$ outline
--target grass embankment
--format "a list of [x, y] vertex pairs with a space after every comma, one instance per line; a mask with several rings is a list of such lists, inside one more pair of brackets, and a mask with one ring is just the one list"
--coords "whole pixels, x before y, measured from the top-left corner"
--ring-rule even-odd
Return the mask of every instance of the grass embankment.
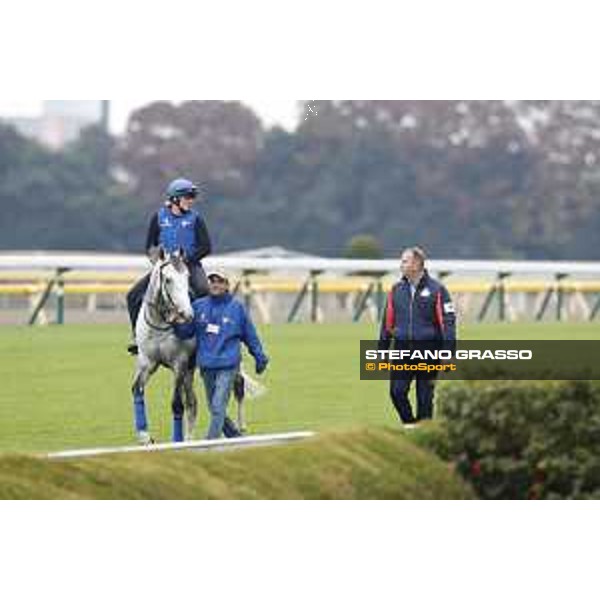
[[400, 431], [382, 428], [373, 428], [327, 433], [309, 441], [281, 447], [251, 449], [211, 454], [183, 453], [115, 456], [78, 461], [54, 462], [29, 456], [7, 455], [0, 457], [0, 498], [9, 499], [467, 499], [473, 497], [470, 488], [444, 463], [428, 452], [416, 446]]

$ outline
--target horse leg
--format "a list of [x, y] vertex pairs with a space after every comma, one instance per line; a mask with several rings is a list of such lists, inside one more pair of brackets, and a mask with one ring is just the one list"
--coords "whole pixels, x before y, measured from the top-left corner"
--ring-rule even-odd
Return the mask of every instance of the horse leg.
[[185, 437], [186, 441], [192, 441], [197, 422], [198, 408], [198, 400], [193, 387], [194, 379], [194, 369], [188, 369], [183, 380], [183, 386], [185, 393], [185, 406], [186, 426]]
[[237, 405], [238, 403], [238, 409], [237, 424], [238, 428], [243, 435], [247, 432], [246, 421], [245, 423], [244, 399], [239, 399]]
[[137, 369], [132, 387], [132, 392], [134, 404], [134, 411], [135, 427], [140, 443], [147, 445], [153, 443], [153, 441], [148, 431], [148, 424], [146, 412], [145, 397], [144, 392], [149, 379], [156, 370], [157, 366], [152, 364], [146, 360], [138, 360]]
[[184, 434], [183, 421], [185, 410], [184, 404], [182, 398], [182, 392], [184, 387], [185, 369], [185, 365], [177, 365], [174, 369], [174, 384], [172, 402], [173, 426], [172, 441], [175, 443], [180, 443], [184, 441]]
[[247, 430], [245, 420], [244, 408], [246, 392], [245, 382], [243, 373], [241, 371], [236, 377], [234, 384], [234, 395], [237, 405], [237, 427], [242, 434], [245, 434]]

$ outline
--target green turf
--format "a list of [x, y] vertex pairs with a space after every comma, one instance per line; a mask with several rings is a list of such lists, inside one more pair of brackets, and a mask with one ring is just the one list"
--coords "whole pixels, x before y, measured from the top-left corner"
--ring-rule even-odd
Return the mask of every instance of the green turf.
[[413, 444], [400, 431], [388, 428], [362, 429], [328, 433], [316, 439], [283, 447], [247, 449], [242, 451], [210, 454], [189, 453], [113, 456], [82, 461], [52, 462], [33, 457], [5, 455], [0, 457], [0, 499], [294, 499], [468, 499], [473, 497], [470, 487], [438, 458]]
[[[128, 444], [133, 441], [131, 401], [129, 390], [134, 362], [125, 352], [127, 332], [124, 326], [66, 326], [45, 328], [7, 327], [0, 329], [0, 451], [26, 452]], [[378, 425], [395, 423], [395, 417], [387, 399], [386, 381], [361, 382], [359, 378], [359, 340], [373, 338], [376, 328], [369, 324], [319, 325], [271, 325], [260, 329], [272, 361], [271, 368], [264, 379], [269, 391], [262, 399], [248, 402], [248, 419], [253, 433], [309, 429], [324, 430], [359, 425]], [[573, 324], [495, 324], [464, 327], [461, 336], [467, 338], [490, 339], [600, 339], [600, 324]], [[168, 440], [170, 428], [170, 381], [168, 373], [162, 371], [153, 381], [148, 391], [148, 410], [152, 431], [159, 440]], [[203, 395], [200, 393], [201, 417], [198, 435], [202, 434], [207, 424]]]

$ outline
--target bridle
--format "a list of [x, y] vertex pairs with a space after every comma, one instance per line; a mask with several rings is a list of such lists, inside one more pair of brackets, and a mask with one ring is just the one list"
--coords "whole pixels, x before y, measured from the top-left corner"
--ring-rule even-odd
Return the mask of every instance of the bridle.
[[159, 267], [159, 278], [157, 300], [156, 302], [147, 302], [147, 306], [154, 308], [164, 323], [169, 324], [165, 327], [159, 326], [149, 320], [147, 310], [144, 310], [144, 320], [148, 326], [157, 331], [165, 332], [171, 330], [176, 321], [169, 320], [169, 315], [176, 314], [180, 314], [168, 288], [165, 284], [165, 279], [163, 270], [168, 266], [173, 264], [169, 260]]

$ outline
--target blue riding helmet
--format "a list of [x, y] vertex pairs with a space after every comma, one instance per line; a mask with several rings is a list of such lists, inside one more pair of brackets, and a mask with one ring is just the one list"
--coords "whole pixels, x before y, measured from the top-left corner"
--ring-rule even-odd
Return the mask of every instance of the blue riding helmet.
[[166, 194], [169, 199], [178, 199], [184, 197], [196, 197], [199, 191], [198, 186], [186, 179], [176, 179], [169, 184]]

